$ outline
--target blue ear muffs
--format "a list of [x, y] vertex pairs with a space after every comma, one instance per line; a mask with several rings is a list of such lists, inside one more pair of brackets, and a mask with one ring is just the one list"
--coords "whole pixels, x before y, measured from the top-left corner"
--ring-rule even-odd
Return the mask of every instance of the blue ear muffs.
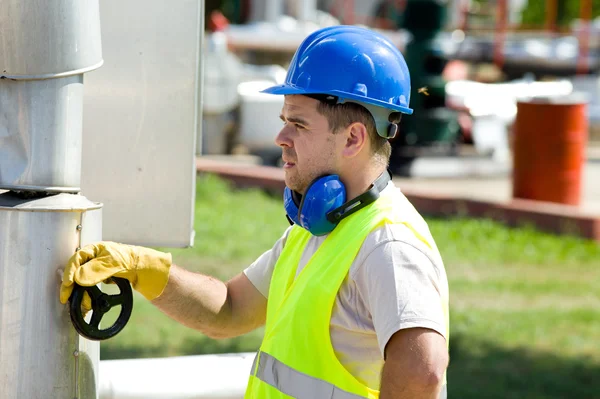
[[346, 190], [344, 184], [339, 180], [339, 176], [335, 175], [327, 175], [316, 179], [309, 185], [304, 195], [302, 196], [286, 187], [284, 193], [284, 206], [288, 216], [294, 223], [306, 229], [314, 235], [318, 236], [326, 234], [332, 231], [335, 227], [337, 223], [333, 223], [326, 218], [327, 213], [339, 207], [345, 203], [346, 199]]
[[346, 203], [346, 188], [337, 175], [328, 175], [315, 179], [308, 187], [303, 196], [286, 187], [284, 191], [284, 206], [290, 223], [294, 223], [304, 228], [314, 235], [319, 236], [330, 233], [342, 219], [361, 209], [376, 200], [391, 178], [391, 174], [387, 170], [375, 181], [369, 190], [352, 200]]

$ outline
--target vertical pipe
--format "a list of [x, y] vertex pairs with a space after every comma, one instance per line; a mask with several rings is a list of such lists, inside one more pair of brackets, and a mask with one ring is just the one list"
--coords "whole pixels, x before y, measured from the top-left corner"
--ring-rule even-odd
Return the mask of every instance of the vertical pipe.
[[459, 7], [459, 12], [460, 18], [458, 28], [464, 32], [466, 32], [468, 28], [469, 16], [469, 0], [460, 0]]
[[558, 4], [558, 0], [546, 0], [545, 26], [545, 29], [550, 32], [551, 36], [557, 33], [557, 18]]
[[589, 43], [591, 26], [592, 8], [592, 0], [581, 0], [580, 5], [580, 17], [582, 24], [582, 28], [579, 34], [578, 46], [578, 54], [576, 70], [576, 74], [586, 74], [589, 70]]
[[99, 6], [98, 0], [75, 1], [69, 0], [3, 0], [0, 12], [0, 187], [11, 191], [0, 193], [0, 393], [1, 399], [40, 398], [97, 399], [99, 344], [80, 337], [73, 328], [66, 308], [57, 301], [60, 281], [56, 270], [65, 264], [78, 247], [101, 238], [101, 204], [96, 204], [75, 193], [80, 191], [83, 91], [83, 74], [102, 65]]
[[308, 22], [312, 22], [316, 21], [317, 4], [316, 0], [302, 0], [295, 3], [297, 9], [296, 12], [298, 20]]
[[256, 0], [251, 2], [250, 13], [250, 21], [257, 21], [276, 22], [280, 18], [283, 13], [283, 0], [266, 0], [256, 1]]
[[283, 13], [283, 0], [266, 0], [265, 5], [266, 9], [265, 10], [265, 20], [269, 22], [276, 22], [280, 18]]
[[494, 46], [493, 59], [495, 64], [498, 68], [502, 68], [504, 61], [504, 49], [506, 37], [507, 23], [507, 0], [497, 0], [496, 9], [496, 13], [497, 17], [496, 22], [496, 29], [494, 42]]
[[65, 194], [28, 198], [9, 191], [0, 195], [0, 395], [2, 399], [40, 398], [96, 399], [98, 395], [99, 344], [79, 336], [72, 326], [67, 308], [58, 301], [59, 276], [57, 271], [81, 245], [102, 240], [101, 204], [93, 203], [81, 195]]
[[344, 15], [345, 13], [345, 23], [349, 25], [352, 25], [356, 23], [355, 9], [354, 2], [353, 0], [345, 0]]

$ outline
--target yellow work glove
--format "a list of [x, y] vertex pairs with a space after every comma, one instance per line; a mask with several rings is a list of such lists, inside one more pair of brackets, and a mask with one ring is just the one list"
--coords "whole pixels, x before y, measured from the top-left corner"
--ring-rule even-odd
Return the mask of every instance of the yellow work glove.
[[101, 242], [85, 246], [74, 254], [68, 262], [64, 271], [60, 291], [60, 302], [66, 304], [72, 292], [74, 282], [82, 286], [93, 286], [111, 277], [120, 277], [128, 279], [134, 288], [149, 300], [155, 299], [162, 293], [168, 281], [172, 259], [170, 254], [139, 246], [133, 246], [111, 242]]

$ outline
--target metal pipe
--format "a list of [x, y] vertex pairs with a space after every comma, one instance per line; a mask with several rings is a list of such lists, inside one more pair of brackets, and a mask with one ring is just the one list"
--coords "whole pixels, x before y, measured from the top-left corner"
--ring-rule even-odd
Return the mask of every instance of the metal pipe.
[[266, 0], [266, 21], [275, 22], [282, 16], [283, 12], [283, 0]]
[[458, 29], [459, 29], [466, 33], [469, 27], [469, 12], [470, 14], [469, 0], [459, 0], [459, 18]]
[[97, 68], [102, 65], [99, 10], [98, 0], [75, 2], [68, 0], [50, 0], [42, 2], [17, 0], [5, 0], [0, 17], [0, 36], [2, 40], [0, 51], [0, 188], [50, 192], [79, 192], [80, 180], [83, 89], [83, 73]]
[[558, 0], [546, 0], [545, 26], [546, 29], [551, 32], [551, 35], [554, 35], [557, 31], [557, 18], [558, 4]]
[[80, 192], [82, 137], [83, 75], [79, 74], [60, 78], [37, 80], [2, 80], [0, 84], [0, 144], [0, 189], [52, 192]]
[[576, 72], [578, 74], [586, 74], [589, 70], [589, 49], [592, 13], [592, 0], [581, 0], [580, 5], [580, 16], [582, 27], [581, 31], [579, 34], [579, 48]]
[[98, 68], [102, 63], [99, 9], [98, 0], [79, 1], [65, 0], [3, 0], [0, 16], [0, 188], [12, 190], [0, 194], [0, 387], [2, 399], [33, 398], [62, 398], [97, 399], [99, 344], [82, 339], [73, 328], [66, 308], [58, 302], [59, 279], [57, 269], [63, 266], [78, 247], [102, 239], [101, 206], [73, 193], [80, 191], [83, 91], [83, 73]]
[[316, 0], [302, 0], [295, 3], [296, 9], [297, 19], [301, 21], [311, 22], [315, 22], [316, 20], [317, 4]]
[[506, 37], [507, 23], [507, 0], [498, 0], [497, 5], [496, 11], [497, 15], [496, 24], [496, 30], [494, 44], [494, 51], [493, 58], [494, 62], [497, 67], [501, 68], [504, 62], [504, 49]]
[[79, 195], [60, 194], [31, 199], [6, 191], [0, 197], [0, 375], [1, 398], [6, 399], [35, 398], [74, 398], [89, 399], [97, 397], [99, 350], [98, 343], [85, 340], [77, 334], [71, 324], [67, 308], [58, 302], [58, 288], [61, 281], [56, 270], [63, 265], [79, 246], [102, 239], [101, 204], [94, 203]]
[[354, 0], [344, 0], [344, 23], [350, 25], [352, 25], [356, 23], [355, 13]]
[[260, 1], [253, 1], [251, 4], [251, 11], [250, 20], [254, 22], [267, 22], [276, 23], [283, 14], [283, 0], [264, 0]]

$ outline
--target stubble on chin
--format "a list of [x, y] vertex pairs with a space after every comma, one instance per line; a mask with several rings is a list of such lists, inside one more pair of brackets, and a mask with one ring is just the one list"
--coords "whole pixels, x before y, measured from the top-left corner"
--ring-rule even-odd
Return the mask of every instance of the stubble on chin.
[[307, 184], [296, 174], [293, 174], [286, 171], [285, 178], [285, 183], [288, 188], [299, 193], [303, 193], [306, 188]]

